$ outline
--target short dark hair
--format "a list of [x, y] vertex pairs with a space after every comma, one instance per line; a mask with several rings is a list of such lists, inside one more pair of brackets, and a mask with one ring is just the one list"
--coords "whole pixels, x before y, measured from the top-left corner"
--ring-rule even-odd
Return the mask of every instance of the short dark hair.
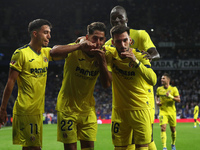
[[168, 73], [164, 73], [163, 76], [165, 76], [169, 78], [171, 81], [171, 77]]
[[112, 27], [110, 31], [110, 34], [112, 38], [113, 38], [115, 34], [121, 34], [125, 32], [127, 32], [129, 36], [130, 32], [130, 30], [129, 32], [130, 28], [124, 25], [118, 25], [113, 27]]
[[112, 14], [114, 12], [119, 12], [120, 11], [124, 13], [127, 19], [127, 13], [124, 7], [123, 7], [119, 5], [116, 6], [112, 8], [114, 9], [112, 9], [110, 14]]
[[51, 29], [52, 27], [52, 26], [50, 22], [44, 19], [38, 19], [31, 21], [28, 26], [28, 31], [30, 35], [32, 32], [33, 31], [39, 29], [44, 25], [48, 25]]
[[103, 31], [105, 34], [106, 36], [106, 29], [107, 31], [105, 24], [101, 22], [95, 22], [91, 23], [91, 24], [87, 26], [87, 34], [90, 35], [94, 33], [94, 31], [99, 30], [99, 31]]

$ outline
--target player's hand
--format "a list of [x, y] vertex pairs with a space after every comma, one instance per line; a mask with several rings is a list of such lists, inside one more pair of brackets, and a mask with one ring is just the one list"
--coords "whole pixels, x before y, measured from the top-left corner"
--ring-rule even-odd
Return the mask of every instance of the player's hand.
[[82, 42], [86, 40], [86, 37], [84, 36], [80, 36], [82, 37], [78, 37], [75, 42], [76, 43]]
[[7, 111], [3, 109], [0, 108], [0, 126], [5, 124], [7, 120]]
[[136, 57], [135, 56], [131, 50], [128, 51], [122, 52], [121, 51], [121, 56], [124, 57], [126, 57], [130, 59], [134, 62], [136, 61]]
[[85, 52], [89, 52], [91, 49], [95, 49], [96, 47], [96, 43], [93, 43], [87, 40], [83, 40], [85, 41], [81, 41], [80, 44], [80, 49]]
[[102, 49], [91, 49], [90, 51], [92, 55], [93, 55], [97, 58], [98, 62], [104, 61], [105, 59], [105, 51]]
[[169, 90], [166, 94], [167, 97], [174, 99], [174, 96], [170, 94]]
[[159, 106], [161, 106], [162, 105], [160, 101], [158, 100], [156, 100], [156, 104]]
[[145, 56], [143, 58], [149, 59], [150, 63], [152, 60], [152, 56], [147, 52], [143, 50], [141, 52], [143, 53], [141, 54]]

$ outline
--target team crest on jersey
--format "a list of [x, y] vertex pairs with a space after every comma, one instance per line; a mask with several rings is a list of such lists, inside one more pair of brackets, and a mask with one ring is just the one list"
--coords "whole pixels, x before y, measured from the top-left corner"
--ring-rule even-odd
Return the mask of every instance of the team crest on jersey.
[[47, 57], [43, 57], [44, 62], [48, 62], [48, 61]]
[[13, 65], [17, 62], [13, 60], [9, 63], [11, 63]]
[[130, 45], [134, 45], [135, 42], [132, 38], [131, 41]]
[[134, 67], [134, 62], [132, 60], [129, 64], [129, 67], [132, 68]]
[[34, 142], [35, 140], [35, 136], [31, 136], [30, 139], [30, 141]]
[[67, 138], [68, 137], [67, 133], [63, 133], [63, 138]]

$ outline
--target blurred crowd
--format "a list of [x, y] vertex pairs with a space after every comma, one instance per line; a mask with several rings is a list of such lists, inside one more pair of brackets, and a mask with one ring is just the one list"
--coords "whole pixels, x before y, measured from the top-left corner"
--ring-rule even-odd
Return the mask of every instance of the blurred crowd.
[[[74, 1], [70, 0], [66, 1], [62, 0], [54, 2], [45, 0], [41, 1], [37, 0], [31, 1], [20, 0], [12, 3], [9, 1], [1, 1], [0, 8], [0, 18], [1, 22], [0, 27], [0, 63], [1, 67], [0, 78], [0, 96], [1, 98], [8, 76], [8, 65], [11, 55], [15, 49], [28, 43], [30, 39], [27, 31], [28, 23], [37, 18], [43, 18], [48, 20], [53, 24], [52, 35], [50, 42], [50, 46], [57, 44], [66, 44], [75, 41], [77, 37], [81, 36], [86, 34], [86, 26], [92, 22], [96, 21], [100, 21], [105, 23], [108, 29], [107, 39], [109, 39], [110, 22], [109, 15], [112, 8], [117, 5], [123, 6], [127, 10], [128, 20], [129, 18], [128, 26], [135, 29], [143, 29], [147, 31], [158, 50], [161, 56], [161, 59], [170, 59], [177, 60], [181, 59], [185, 60], [192, 59], [199, 59], [200, 55], [200, 20], [198, 18], [199, 11], [198, 1], [193, 1], [191, 4], [186, 1], [162, 1], [156, 0], [152, 1], [138, 0], [109, 0], [111, 1], [103, 0], [99, 1], [89, 0], [85, 1], [79, 0]], [[158, 77], [158, 82], [155, 88], [160, 85], [160, 80], [161, 76], [164, 72], [168, 72], [172, 77], [171, 84], [178, 87], [181, 97], [181, 103], [177, 104], [177, 114], [183, 118], [189, 118], [193, 116], [193, 112], [194, 102], [200, 103], [200, 82], [198, 78], [200, 75], [200, 70], [155, 70]], [[48, 76], [46, 90], [46, 97], [45, 112], [56, 114], [55, 107], [59, 90], [61, 86], [62, 78], [63, 63], [57, 64], [52, 62], [49, 66]], [[109, 119], [111, 114], [112, 106], [112, 89], [103, 89], [98, 79], [94, 92], [94, 95], [96, 103], [96, 110], [98, 118], [104, 118]], [[16, 85], [8, 104], [8, 114], [12, 114], [12, 110], [13, 104], [17, 95], [17, 88]], [[158, 45], [162, 42], [171, 42], [173, 46], [167, 47]]]
[[[85, 34], [87, 25], [94, 21], [101, 21], [105, 23], [109, 31], [111, 27], [109, 15], [112, 8], [117, 5], [123, 6], [127, 11], [129, 21], [128, 26], [135, 29], [145, 29], [150, 35], [154, 43], [157, 44], [160, 42], [174, 42], [180, 44], [194, 44], [200, 42], [200, 20], [198, 19], [199, 9], [199, 5], [198, 1], [193, 1], [191, 4], [186, 1], [162, 1], [156, 0], [152, 1], [138, 0], [109, 0], [109, 4], [107, 0], [96, 1], [90, 0], [85, 1], [79, 0], [74, 1], [70, 0], [67, 1], [61, 0], [54, 2], [45, 0], [41, 1], [37, 0], [31, 1], [20, 0], [12, 3], [9, 1], [2, 1], [0, 7], [0, 18], [1, 22], [0, 27], [0, 42], [1, 46], [13, 46], [18, 47], [29, 42], [29, 36], [27, 33], [27, 27], [29, 22], [37, 18], [43, 18], [49, 20], [53, 25], [52, 34], [52, 38], [50, 42], [51, 45], [68, 43], [73, 41], [78, 37]], [[109, 33], [108, 31], [107, 37], [109, 37]]]

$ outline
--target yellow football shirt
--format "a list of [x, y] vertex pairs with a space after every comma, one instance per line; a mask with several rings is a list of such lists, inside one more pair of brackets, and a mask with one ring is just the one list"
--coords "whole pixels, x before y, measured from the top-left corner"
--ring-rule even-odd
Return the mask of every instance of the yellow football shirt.
[[107, 60], [108, 70], [112, 72], [112, 76], [113, 104], [113, 108], [117, 108], [126, 110], [136, 110], [145, 109], [149, 108], [149, 99], [147, 95], [147, 91], [146, 90], [149, 86], [148, 84], [152, 85], [152, 86], [156, 84], [157, 80], [157, 77], [154, 71], [151, 69], [149, 60], [145, 59], [144, 59], [142, 54], [139, 50], [133, 49], [132, 51], [136, 57], [139, 61], [139, 62], [136, 66], [131, 60], [127, 58], [123, 59], [120, 58], [117, 51], [114, 47], [106, 45], [105, 47], [106, 51], [106, 58]]
[[[131, 48], [138, 49], [141, 51], [143, 50], [146, 51], [150, 48], [154, 47], [155, 49], [155, 46], [151, 40], [149, 34], [144, 30], [140, 30], [130, 29], [130, 36], [132, 40], [132, 44], [130, 46]], [[105, 44], [106, 45], [112, 45], [112, 41], [111, 43], [112, 38], [108, 40]]]
[[18, 79], [17, 77], [18, 91], [18, 95], [14, 105], [13, 112], [14, 114], [21, 115], [31, 115], [40, 114], [44, 112], [45, 89], [46, 86], [47, 72], [49, 61], [53, 60], [52, 59], [49, 52], [51, 48], [47, 47], [46, 48], [42, 48], [40, 54], [36, 53], [29, 45], [25, 45], [25, 46], [18, 49], [13, 53], [10, 64], [10, 68], [14, 69], [20, 72]]
[[198, 118], [199, 112], [199, 106], [197, 104], [194, 109], [194, 118]]
[[[150, 48], [155, 47], [155, 46], [151, 40], [149, 34], [144, 30], [140, 30], [130, 29], [130, 36], [132, 40], [132, 42], [130, 46], [132, 48], [146, 51]], [[147, 86], [145, 86], [146, 90], [147, 93], [149, 98], [149, 102], [151, 109], [155, 109], [155, 104], [154, 97], [153, 86], [149, 85], [149, 88], [147, 84]], [[111, 43], [112, 38], [108, 40], [105, 44], [106, 45], [112, 45], [112, 41]]]
[[93, 93], [97, 78], [98, 78], [99, 74], [99, 69], [97, 61], [95, 57], [90, 57], [85, 53], [80, 50], [77, 50], [73, 52], [68, 54], [68, 56], [65, 60], [62, 85], [58, 95], [57, 101], [56, 110], [69, 113], [83, 113], [88, 112], [95, 109], [95, 102], [94, 98]]
[[166, 90], [166, 88], [163, 87], [165, 86], [161, 86], [157, 88], [156, 94], [160, 99], [160, 101], [162, 105], [160, 107], [160, 114], [165, 115], [170, 115], [176, 113], [175, 102], [172, 98], [167, 97], [166, 94], [168, 91], [172, 96], [176, 97], [174, 96], [179, 96], [179, 92], [177, 88], [178, 87], [174, 87], [170, 85], [169, 86]]

